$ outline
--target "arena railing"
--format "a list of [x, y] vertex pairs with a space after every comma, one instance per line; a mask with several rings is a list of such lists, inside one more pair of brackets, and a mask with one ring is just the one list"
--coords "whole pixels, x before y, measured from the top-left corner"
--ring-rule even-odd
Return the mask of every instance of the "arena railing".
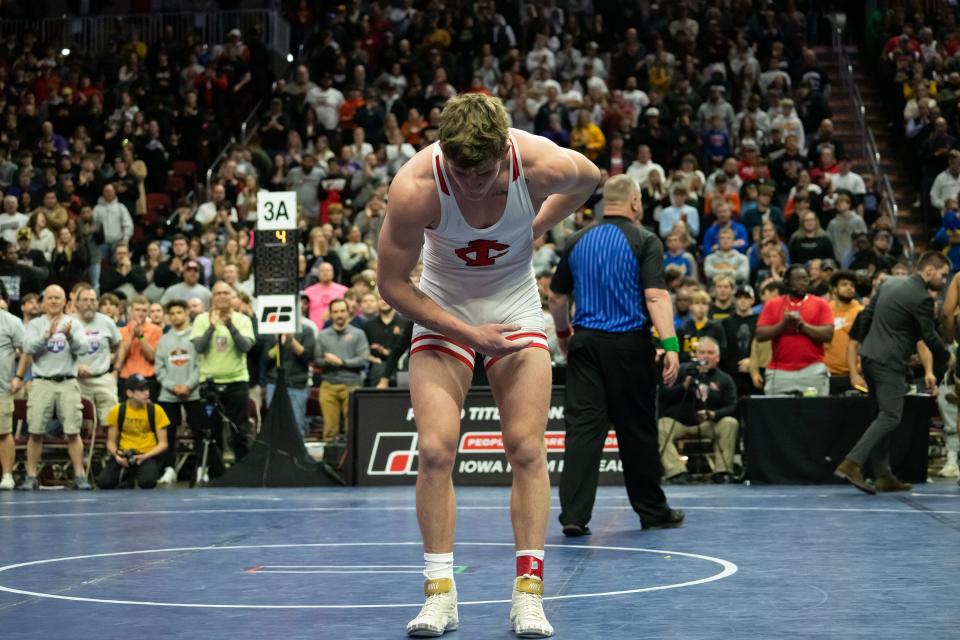
[[860, 90], [853, 78], [853, 65], [843, 40], [843, 29], [839, 20], [831, 17], [832, 29], [832, 48], [835, 55], [838, 72], [846, 93], [850, 98], [850, 109], [861, 134], [862, 159], [866, 164], [871, 174], [875, 176], [881, 196], [880, 209], [881, 214], [889, 218], [892, 228], [903, 237], [905, 256], [908, 260], [913, 260], [914, 244], [911, 234], [907, 229], [897, 230], [898, 208], [895, 194], [888, 175], [880, 168], [881, 156], [872, 131], [866, 120], [866, 109]]
[[182, 42], [189, 34], [198, 33], [201, 40], [211, 46], [225, 42], [230, 31], [238, 28], [243, 35], [252, 27], [260, 27], [262, 40], [272, 53], [275, 72], [283, 68], [290, 53], [290, 25], [277, 10], [247, 10], [204, 12], [162, 12], [142, 14], [123, 14], [88, 16], [71, 16], [66, 14], [41, 20], [0, 20], [0, 35], [21, 34], [33, 31], [42, 42], [63, 48], [76, 48], [81, 52], [99, 53], [105, 51], [115, 35], [119, 33], [128, 34], [135, 30], [141, 39], [149, 44], [161, 40], [166, 26], [172, 26], [175, 38]]

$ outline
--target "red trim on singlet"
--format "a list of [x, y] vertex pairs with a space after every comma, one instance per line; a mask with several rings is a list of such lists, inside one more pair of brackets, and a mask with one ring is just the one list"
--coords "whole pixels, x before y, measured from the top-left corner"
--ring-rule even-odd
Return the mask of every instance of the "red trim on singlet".
[[441, 190], [445, 195], [450, 195], [442, 169], [439, 155], [435, 157], [437, 173]]
[[507, 340], [515, 340], [521, 338], [527, 338], [538, 337], [546, 340], [547, 338], [544, 333], [532, 332], [525, 332], [511, 335], [506, 337]]
[[440, 334], [421, 334], [412, 340], [411, 344], [415, 344], [417, 341], [428, 339], [441, 340], [447, 342], [456, 346], [471, 354], [475, 353], [473, 349], [470, 347], [452, 340]]
[[512, 181], [515, 181], [519, 178], [520, 172], [518, 160], [515, 147], [511, 142], [511, 149], [513, 165]]
[[[499, 357], [495, 358], [492, 358], [485, 361], [485, 370], [487, 370], [496, 363], [503, 359], [503, 357]], [[545, 350], [549, 352], [549, 348], [545, 345], [538, 343], [532, 343], [523, 348], [540, 348]]]
[[445, 346], [432, 344], [426, 344], [411, 349], [410, 354], [411, 356], [416, 353], [422, 351], [438, 351], [449, 355], [464, 363], [472, 372], [474, 368], [474, 363], [468, 360], [468, 359], [458, 352]]

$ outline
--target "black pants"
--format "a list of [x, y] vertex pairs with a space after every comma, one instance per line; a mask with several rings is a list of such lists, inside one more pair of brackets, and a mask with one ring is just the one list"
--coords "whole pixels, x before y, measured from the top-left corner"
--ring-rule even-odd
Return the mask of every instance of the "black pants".
[[114, 458], [110, 457], [96, 479], [97, 486], [101, 489], [114, 489], [119, 486], [121, 479], [121, 472], [127, 480], [132, 475], [140, 489], [151, 489], [156, 486], [159, 475], [159, 468], [156, 458], [150, 458], [142, 464], [126, 468], [122, 467]]
[[842, 395], [849, 391], [854, 389], [851, 384], [849, 375], [841, 376], [835, 376], [831, 375], [829, 379], [829, 393], [831, 396]]
[[[161, 405], [170, 420], [170, 425], [167, 429], [168, 448], [161, 459], [161, 466], [176, 468], [177, 436], [178, 431], [183, 422], [183, 414], [186, 413], [186, 423], [190, 428], [194, 443], [194, 450], [199, 466], [203, 445], [203, 427], [210, 423], [204, 412], [203, 403], [199, 400], [180, 402], [162, 402]], [[216, 477], [222, 474], [223, 468], [222, 456], [223, 444], [223, 432], [221, 427], [211, 434], [213, 442], [209, 448], [207, 461], [211, 476]]]
[[892, 369], [877, 362], [861, 356], [863, 375], [868, 386], [870, 402], [876, 409], [877, 415], [861, 438], [846, 457], [863, 467], [867, 460], [871, 461], [874, 477], [892, 475], [890, 464], [890, 445], [893, 433], [898, 427], [901, 421], [907, 387], [905, 373], [902, 369]]
[[560, 482], [561, 524], [587, 525], [591, 517], [599, 476], [599, 466], [604, 442], [611, 422], [616, 430], [625, 483], [630, 503], [643, 522], [661, 519], [670, 511], [660, 485], [661, 469], [656, 421], [657, 368], [655, 364], [655, 350], [648, 337], [640, 333], [615, 334], [578, 328], [571, 340], [566, 371], [565, 408], [566, 436], [563, 471]]
[[235, 455], [235, 460], [239, 461], [247, 455], [249, 449], [250, 431], [248, 406], [249, 400], [249, 386], [247, 382], [235, 382], [222, 385], [223, 391], [218, 396], [220, 406], [218, 410], [207, 407], [208, 423], [216, 441], [222, 446], [222, 421], [221, 410], [232, 425], [230, 429], [230, 443]]

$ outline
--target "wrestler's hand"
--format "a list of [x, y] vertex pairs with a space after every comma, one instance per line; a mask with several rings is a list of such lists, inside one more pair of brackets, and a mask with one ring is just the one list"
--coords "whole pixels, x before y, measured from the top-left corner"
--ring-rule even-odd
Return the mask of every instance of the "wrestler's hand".
[[677, 378], [679, 371], [679, 356], [677, 352], [673, 351], [667, 351], [663, 358], [663, 380], [665, 385], [673, 385]]
[[479, 353], [491, 357], [503, 357], [519, 351], [533, 342], [528, 338], [516, 340], [508, 340], [502, 334], [516, 332], [521, 329], [521, 325], [486, 324], [474, 328], [473, 335], [470, 342]]

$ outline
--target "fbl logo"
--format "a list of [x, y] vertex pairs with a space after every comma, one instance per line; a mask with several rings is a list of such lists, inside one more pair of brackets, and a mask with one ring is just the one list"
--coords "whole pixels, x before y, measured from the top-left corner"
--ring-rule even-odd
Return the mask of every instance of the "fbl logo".
[[394, 476], [417, 475], [417, 457], [418, 434], [407, 432], [381, 432], [376, 434], [371, 453], [368, 466], [368, 475], [375, 476]]
[[509, 245], [503, 244], [495, 240], [480, 239], [469, 242], [467, 246], [456, 250], [456, 255], [465, 262], [467, 266], [471, 267], [490, 266], [495, 264], [495, 260], [505, 255], [509, 249]]
[[291, 319], [294, 311], [293, 307], [286, 305], [281, 306], [268, 306], [264, 308], [260, 320], [261, 322], [266, 323], [289, 322]]

